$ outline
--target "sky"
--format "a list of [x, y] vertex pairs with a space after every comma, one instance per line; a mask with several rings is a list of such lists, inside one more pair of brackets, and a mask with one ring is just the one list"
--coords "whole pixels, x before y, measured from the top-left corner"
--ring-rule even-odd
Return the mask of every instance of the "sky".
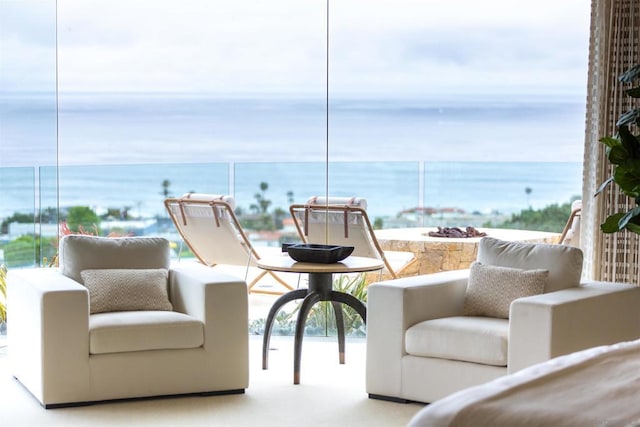
[[329, 53], [327, 58], [327, 0], [57, 0], [38, 0], [0, 0], [0, 91], [54, 90], [57, 64], [59, 90], [73, 92], [126, 92], [145, 91], [234, 93], [325, 94], [328, 62], [330, 91], [347, 96], [417, 96], [472, 93], [565, 94], [570, 97], [584, 97], [587, 76], [590, 0], [485, 0], [450, 1], [418, 0], [332, 0], [329, 5]]

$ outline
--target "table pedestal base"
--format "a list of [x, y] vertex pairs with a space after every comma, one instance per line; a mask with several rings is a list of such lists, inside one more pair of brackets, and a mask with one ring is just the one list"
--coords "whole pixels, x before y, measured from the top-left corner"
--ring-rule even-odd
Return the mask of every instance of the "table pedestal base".
[[286, 303], [299, 299], [303, 299], [300, 306], [296, 324], [294, 342], [294, 384], [300, 384], [300, 376], [301, 354], [305, 323], [309, 313], [314, 304], [321, 301], [330, 301], [334, 309], [338, 334], [339, 354], [339, 362], [344, 365], [345, 359], [345, 342], [344, 321], [342, 309], [342, 303], [354, 308], [366, 324], [366, 307], [360, 300], [349, 294], [332, 290], [332, 273], [309, 273], [309, 289], [299, 289], [286, 293], [277, 299], [270, 310], [267, 318], [264, 331], [262, 361], [263, 369], [268, 369], [268, 355], [271, 332], [275, 316]]

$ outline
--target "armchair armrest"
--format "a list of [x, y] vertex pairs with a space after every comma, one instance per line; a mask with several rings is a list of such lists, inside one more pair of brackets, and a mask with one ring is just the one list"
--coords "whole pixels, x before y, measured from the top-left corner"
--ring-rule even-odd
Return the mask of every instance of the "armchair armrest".
[[603, 282], [586, 282], [577, 287], [535, 296], [518, 299], [512, 303], [510, 315], [509, 350], [508, 370], [510, 373], [557, 356], [596, 346], [636, 339], [640, 336], [640, 287], [631, 285]]
[[367, 336], [367, 392], [371, 394], [398, 396], [401, 389], [401, 376], [402, 357], [406, 354], [404, 341], [407, 328], [422, 321], [443, 317], [460, 315], [463, 308], [469, 270], [457, 270], [404, 278], [380, 282], [370, 285], [368, 289]]
[[[9, 355], [13, 373], [42, 403], [47, 403], [54, 395], [56, 401], [73, 401], [79, 395], [87, 395], [89, 372], [88, 360], [89, 356], [89, 335], [88, 331], [89, 309], [89, 298], [87, 289], [79, 283], [59, 273], [57, 269], [49, 268], [10, 270], [8, 277], [8, 290], [7, 294]], [[70, 391], [73, 395], [65, 396], [65, 390]]]
[[238, 372], [245, 372], [248, 386], [248, 295], [246, 282], [238, 277], [222, 274], [211, 268], [195, 262], [188, 262], [172, 265], [170, 271], [170, 294], [174, 310], [188, 314], [204, 322], [204, 349], [210, 354], [209, 359], [213, 366], [226, 366], [226, 373], [221, 371], [220, 375], [228, 375], [230, 379], [237, 378]]

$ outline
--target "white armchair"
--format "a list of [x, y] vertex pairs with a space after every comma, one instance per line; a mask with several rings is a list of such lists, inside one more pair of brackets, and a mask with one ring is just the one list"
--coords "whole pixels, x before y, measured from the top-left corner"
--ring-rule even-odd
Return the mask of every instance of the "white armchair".
[[[630, 285], [598, 282], [581, 283], [582, 253], [578, 248], [559, 245], [506, 242], [491, 238], [483, 238], [480, 243], [476, 264], [469, 270], [452, 271], [379, 282], [370, 286], [368, 295], [366, 387], [370, 397], [399, 401], [432, 402], [459, 390], [482, 383], [548, 359], [598, 345], [610, 344], [640, 338], [640, 287]], [[490, 305], [496, 302], [506, 305], [506, 318], [478, 315], [477, 309], [469, 301], [479, 296]], [[501, 289], [511, 289], [523, 274], [529, 274], [529, 284], [542, 285], [534, 292], [532, 287], [520, 287], [526, 296], [511, 295], [505, 303], [504, 295], [494, 294]], [[513, 280], [501, 287], [487, 282], [495, 270]], [[483, 276], [475, 269], [490, 266]]]
[[13, 375], [47, 408], [107, 400], [194, 393], [203, 394], [242, 393], [248, 385], [248, 308], [246, 283], [241, 279], [223, 275], [196, 263], [170, 265], [169, 241], [159, 238], [132, 237], [115, 239], [86, 236], [65, 236], [60, 243], [60, 268], [12, 270], [8, 282], [8, 324], [9, 356]]

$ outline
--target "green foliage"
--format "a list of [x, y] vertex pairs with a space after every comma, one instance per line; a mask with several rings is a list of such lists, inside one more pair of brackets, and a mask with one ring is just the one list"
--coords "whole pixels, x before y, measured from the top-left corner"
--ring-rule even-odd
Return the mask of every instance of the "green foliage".
[[37, 247], [37, 259], [43, 260], [43, 265], [47, 265], [47, 260], [53, 260], [57, 257], [58, 245], [58, 237], [42, 237], [36, 239]]
[[0, 267], [0, 323], [4, 323], [7, 319], [6, 312], [6, 306], [7, 284], [6, 280], [7, 276], [7, 268], [3, 263]]
[[166, 199], [172, 196], [170, 189], [171, 184], [170, 180], [166, 179], [164, 180], [163, 180], [161, 184], [162, 190], [160, 194]]
[[[340, 292], [349, 293], [365, 304], [367, 300], [367, 283], [365, 274], [360, 274], [356, 275], [340, 275], [334, 282], [333, 289]], [[345, 328], [345, 334], [365, 336], [366, 332], [365, 324], [359, 314], [351, 307], [343, 305], [343, 309]]]
[[25, 235], [19, 237], [8, 243], [3, 248], [5, 261], [9, 267], [16, 267], [34, 265], [36, 257], [36, 238], [32, 235]]
[[[600, 142], [606, 146], [606, 154], [609, 161], [614, 167], [613, 174], [596, 190], [596, 196], [612, 183], [616, 184], [625, 195], [635, 200], [637, 206], [625, 212], [620, 212], [610, 215], [601, 226], [601, 230], [606, 233], [614, 233], [626, 229], [640, 235], [640, 135], [632, 134], [631, 127], [640, 127], [640, 108], [636, 108], [622, 114], [616, 124], [618, 131], [617, 135], [600, 138]], [[619, 81], [629, 84], [640, 78], [640, 63], [619, 76]], [[640, 98], [640, 86], [624, 90], [631, 98]]]
[[33, 214], [25, 214], [17, 212], [10, 216], [4, 219], [0, 225], [0, 232], [3, 234], [8, 234], [9, 230], [9, 223], [33, 223], [34, 219]]
[[94, 211], [88, 207], [84, 206], [73, 206], [68, 210], [66, 221], [68, 228], [73, 232], [84, 233], [88, 230], [94, 230], [96, 235], [100, 235], [99, 230], [100, 219]]
[[[328, 302], [319, 302], [313, 306], [309, 313], [305, 327], [305, 335], [324, 335], [330, 332], [335, 333], [336, 329], [335, 317], [332, 304]], [[349, 293], [365, 303], [367, 299], [367, 288], [366, 277], [363, 273], [356, 275], [341, 275], [333, 282], [333, 290]], [[294, 335], [295, 327], [299, 305], [296, 305], [292, 311], [287, 312], [283, 310], [276, 315], [272, 329], [272, 335]], [[365, 336], [365, 324], [355, 310], [348, 306], [342, 304], [345, 330], [345, 335]], [[264, 334], [265, 319], [252, 320], [249, 329], [251, 334]]]
[[53, 237], [47, 238], [34, 237], [33, 235], [23, 235], [2, 246], [4, 253], [4, 259], [8, 267], [20, 267], [38, 265], [38, 260], [51, 259], [56, 256], [57, 248], [57, 239]]
[[266, 192], [269, 187], [268, 183], [264, 182], [260, 182], [260, 192], [253, 195], [257, 203], [250, 205], [251, 210], [259, 214], [266, 214], [269, 208], [272, 203], [272, 201], [266, 198]]
[[373, 228], [377, 230], [379, 229], [383, 229], [384, 223], [384, 222], [383, 218], [379, 217], [376, 217], [372, 226]]
[[[305, 329], [306, 333], [313, 335], [320, 335], [326, 332], [336, 330], [335, 316], [332, 303], [323, 301], [314, 305], [311, 310], [308, 317]], [[333, 290], [351, 294], [361, 301], [366, 303], [367, 297], [367, 285], [364, 274], [358, 274], [356, 275], [339, 275], [334, 281], [333, 286]], [[345, 335], [365, 336], [366, 332], [365, 325], [357, 312], [347, 305], [342, 305], [345, 330]]]
[[[244, 212], [239, 206], [234, 210], [243, 228], [249, 230], [262, 230], [271, 231], [283, 228], [283, 220], [288, 216], [288, 211], [277, 206], [271, 213], [272, 200], [268, 199], [266, 193], [269, 187], [268, 182], [261, 182], [259, 186], [260, 191], [254, 194], [255, 203], [253, 203], [249, 206], [250, 214]], [[287, 198], [291, 203], [293, 200], [293, 191], [287, 191]]]
[[[534, 210], [531, 208], [524, 210], [517, 214], [513, 214], [510, 219], [499, 224], [495, 225], [490, 222], [483, 224], [483, 227], [494, 228], [520, 229], [525, 230], [532, 230], [552, 232], [561, 232], [563, 229], [571, 213], [571, 202], [560, 205], [556, 204], [549, 205], [539, 210]], [[572, 201], [578, 198], [576, 196]]]
[[238, 219], [242, 227], [246, 230], [252, 230], [271, 231], [275, 230], [275, 225], [273, 216], [268, 214], [257, 214], [255, 215], [246, 215]]

